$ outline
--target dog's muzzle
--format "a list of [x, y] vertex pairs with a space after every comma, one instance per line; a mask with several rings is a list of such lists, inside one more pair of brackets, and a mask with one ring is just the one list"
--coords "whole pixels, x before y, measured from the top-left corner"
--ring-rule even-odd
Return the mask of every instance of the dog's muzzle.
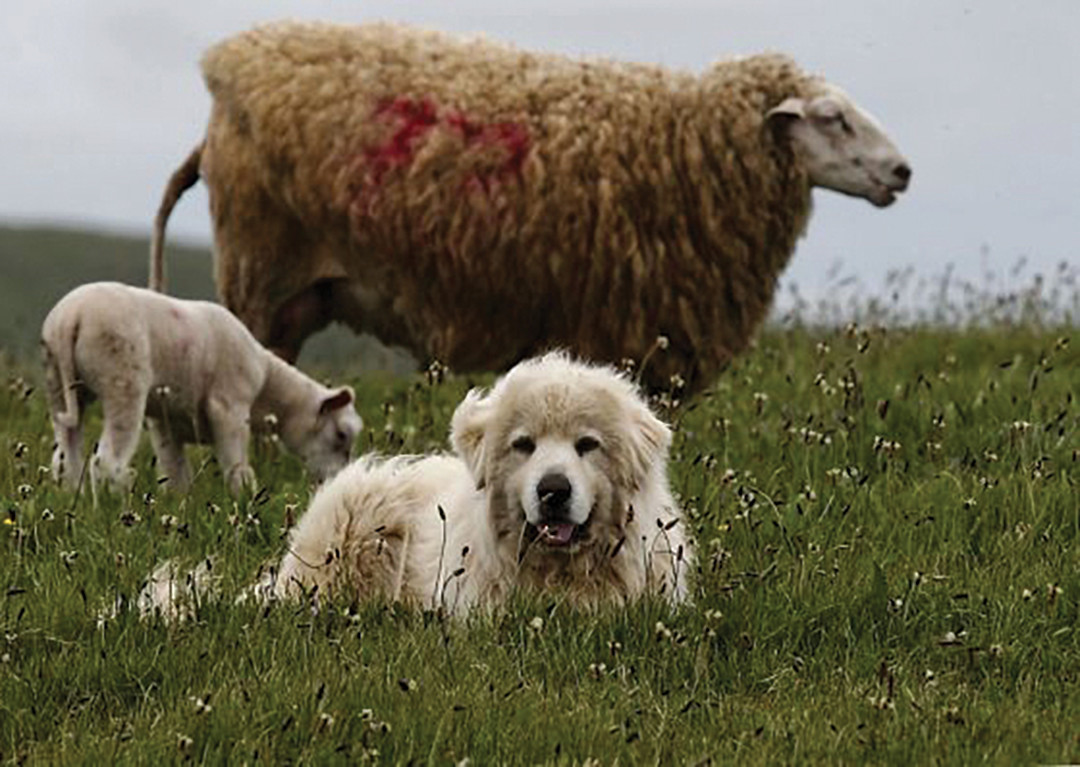
[[550, 546], [567, 546], [572, 543], [579, 526], [568, 520], [572, 493], [572, 486], [569, 480], [564, 474], [552, 472], [544, 475], [537, 484], [536, 489], [541, 520], [536, 526], [541, 541]]

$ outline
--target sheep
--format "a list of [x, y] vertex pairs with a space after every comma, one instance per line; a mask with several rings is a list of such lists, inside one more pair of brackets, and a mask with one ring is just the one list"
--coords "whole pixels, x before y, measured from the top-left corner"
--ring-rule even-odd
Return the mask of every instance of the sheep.
[[205, 137], [169, 181], [154, 227], [150, 286], [163, 289], [162, 245], [167, 218], [183, 191], [202, 177], [208, 188], [214, 229], [216, 282], [221, 299], [271, 349], [293, 361], [306, 337], [334, 320], [460, 370], [502, 368], [556, 345], [600, 361], [648, 360], [642, 382], [656, 391], [678, 376], [691, 393], [709, 383], [734, 355], [747, 346], [769, 307], [778, 279], [811, 215], [811, 188], [822, 187], [888, 206], [909, 183], [911, 168], [877, 123], [836, 87], [775, 52], [722, 61], [697, 76], [656, 66], [526, 52], [479, 38], [467, 40], [385, 23], [355, 26], [285, 22], [258, 27], [212, 46], [201, 61], [213, 105]]
[[193, 479], [184, 452], [185, 443], [212, 442], [230, 490], [235, 494], [255, 486], [255, 474], [247, 459], [250, 431], [274, 423], [285, 446], [302, 457], [311, 471], [323, 480], [347, 464], [354, 441], [363, 424], [354, 407], [354, 393], [350, 386], [329, 390], [261, 347], [248, 330], [222, 306], [207, 302], [176, 299], [120, 283], [100, 282], [81, 285], [64, 296], [44, 318], [41, 337], [49, 404], [56, 441], [51, 467], [55, 478], [77, 490], [82, 475], [82, 428], [85, 405], [94, 399], [102, 400], [103, 433], [90, 466], [92, 486], [96, 488], [99, 473], [117, 491], [129, 489], [134, 475], [129, 465], [136, 449], [145, 415], [158, 462], [173, 489], [185, 490]]

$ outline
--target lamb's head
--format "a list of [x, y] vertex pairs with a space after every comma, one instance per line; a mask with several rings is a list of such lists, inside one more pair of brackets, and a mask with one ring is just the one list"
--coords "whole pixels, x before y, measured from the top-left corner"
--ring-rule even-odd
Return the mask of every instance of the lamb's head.
[[868, 200], [878, 207], [889, 206], [895, 199], [896, 194], [907, 189], [912, 172], [910, 166], [874, 118], [855, 104], [841, 89], [819, 80], [814, 86], [813, 95], [806, 97], [793, 96], [785, 99], [767, 113], [767, 122], [774, 132], [790, 141], [794, 151], [804, 164], [811, 184]]
[[320, 387], [316, 391], [316, 396], [308, 405], [285, 417], [281, 426], [281, 436], [284, 443], [303, 460], [309, 472], [319, 481], [330, 478], [349, 462], [356, 437], [362, 428], [362, 421], [354, 406], [355, 394], [350, 386], [332, 390]]

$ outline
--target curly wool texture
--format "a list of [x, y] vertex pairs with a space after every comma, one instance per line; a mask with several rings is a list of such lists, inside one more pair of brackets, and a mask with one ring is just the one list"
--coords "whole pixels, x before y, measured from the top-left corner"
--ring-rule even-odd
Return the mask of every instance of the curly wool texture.
[[[202, 68], [215, 102], [201, 162], [216, 225], [218, 286], [224, 301], [262, 339], [281, 304], [316, 280], [348, 278], [379, 299], [369, 331], [459, 369], [502, 368], [544, 348], [563, 346], [592, 359], [650, 358], [644, 381], [662, 388], [676, 372], [694, 386], [705, 384], [748, 342], [769, 307], [779, 277], [811, 212], [810, 183], [792, 150], [765, 127], [765, 112], [789, 96], [813, 97], [824, 85], [783, 55], [767, 54], [718, 63], [698, 76], [651, 66], [528, 53], [480, 39], [467, 41], [393, 25], [344, 26], [284, 23], [264, 26], [226, 40], [207, 51]], [[668, 349], [649, 355], [659, 335], [669, 338]]]

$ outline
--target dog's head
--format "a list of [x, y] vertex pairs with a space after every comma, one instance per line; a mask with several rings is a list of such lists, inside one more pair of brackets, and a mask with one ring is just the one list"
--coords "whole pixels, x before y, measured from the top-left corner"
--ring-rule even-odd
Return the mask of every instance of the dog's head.
[[572, 551], [587, 545], [616, 539], [626, 523], [632, 497], [650, 481], [654, 471], [663, 472], [670, 439], [670, 429], [651, 412], [632, 383], [611, 369], [577, 362], [560, 353], [553, 353], [518, 364], [488, 392], [472, 390], [454, 414], [451, 439], [455, 450], [467, 464], [477, 484], [487, 492], [492, 523], [498, 536], [515, 535], [525, 526], [524, 535], [549, 550]]

